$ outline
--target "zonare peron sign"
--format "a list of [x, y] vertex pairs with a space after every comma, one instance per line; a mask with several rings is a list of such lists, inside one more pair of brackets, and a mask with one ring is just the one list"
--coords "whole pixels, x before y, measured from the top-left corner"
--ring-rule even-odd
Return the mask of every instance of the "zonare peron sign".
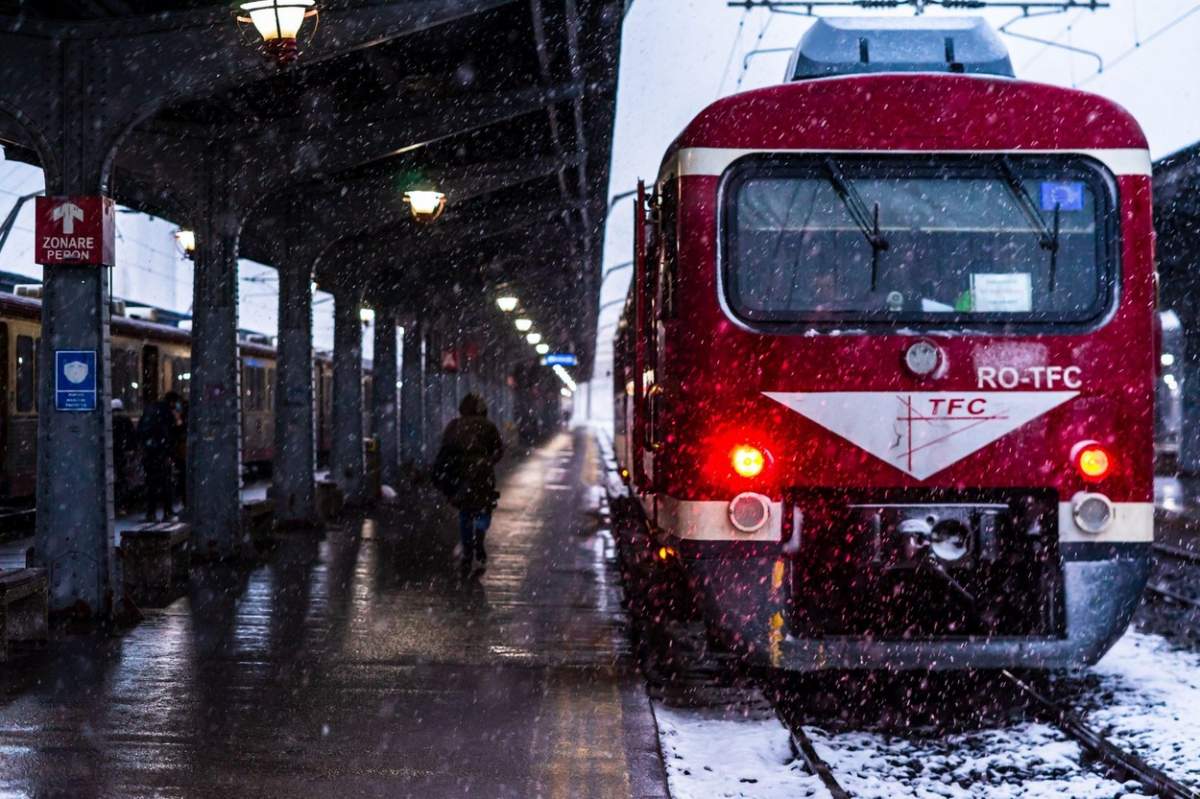
[[115, 211], [112, 199], [104, 196], [74, 196], [70, 197], [38, 197], [36, 201], [36, 243], [35, 262], [46, 266], [76, 265], [113, 266], [115, 262]]

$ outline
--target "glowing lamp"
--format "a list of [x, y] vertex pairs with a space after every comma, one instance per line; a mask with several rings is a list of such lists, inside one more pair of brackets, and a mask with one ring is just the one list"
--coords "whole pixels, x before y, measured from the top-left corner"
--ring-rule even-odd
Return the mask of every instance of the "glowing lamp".
[[765, 454], [759, 449], [749, 445], [739, 445], [732, 450], [730, 456], [732, 466], [737, 474], [746, 478], [752, 478], [758, 476], [762, 471], [765, 465]]
[[540, 344], [542, 340], [542, 334], [534, 332], [531, 332], [526, 335], [526, 339], [529, 344], [534, 345]]
[[518, 332], [525, 333], [531, 330], [533, 324], [533, 320], [523, 317], [515, 319], [515, 326]]
[[571, 390], [563, 386], [560, 390], [561, 395], [565, 398], [571, 398], [572, 394]]
[[193, 259], [196, 247], [196, 240], [195, 231], [188, 229], [181, 229], [175, 232], [175, 237], [177, 242], [183, 251], [186, 258]]
[[498, 297], [496, 301], [497, 305], [502, 312], [509, 313], [515, 311], [519, 303], [518, 297], [508, 295]]
[[306, 18], [318, 16], [314, 0], [251, 0], [241, 3], [239, 8], [249, 16], [238, 16], [237, 21], [243, 25], [252, 25], [262, 39], [264, 49], [282, 65], [296, 60], [298, 52], [297, 38]]
[[545, 343], [540, 343], [536, 345], [535, 350], [539, 355], [545, 355], [549, 353], [549, 345]]
[[429, 223], [441, 216], [446, 204], [446, 195], [438, 190], [407, 190], [403, 196], [405, 202], [409, 204], [413, 217], [417, 222]]
[[375, 313], [373, 309], [364, 307], [360, 309], [359, 315], [361, 322], [365, 325], [369, 325], [373, 323], [375, 319]]
[[1079, 473], [1086, 480], [1095, 482], [1102, 480], [1110, 474], [1114, 464], [1114, 460], [1108, 450], [1096, 441], [1084, 441], [1077, 444], [1073, 449], [1072, 458]]

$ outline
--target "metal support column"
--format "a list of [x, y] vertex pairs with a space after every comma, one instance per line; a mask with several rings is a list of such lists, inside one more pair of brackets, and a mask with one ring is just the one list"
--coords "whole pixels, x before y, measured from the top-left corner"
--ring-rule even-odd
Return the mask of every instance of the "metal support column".
[[209, 188], [202, 212], [198, 214], [194, 279], [192, 345], [192, 374], [188, 421], [188, 501], [195, 545], [200, 553], [223, 558], [232, 556], [241, 541], [241, 446], [242, 438], [240, 364], [237, 334], [238, 308], [238, 273], [237, 254], [241, 215], [225, 203], [233, 177], [230, 163], [220, 152], [208, 154]]
[[[113, 522], [110, 349], [109, 338], [108, 268], [91, 266], [57, 266], [44, 269], [37, 405], [37, 510], [34, 562], [49, 569], [51, 611], [72, 611], [84, 617], [105, 616], [111, 611], [109, 600], [113, 566]], [[95, 353], [97, 397], [97, 409], [90, 412], [55, 411], [56, 351], [86, 351]], [[99, 177], [71, 158], [63, 158], [64, 174], [46, 190], [49, 195], [85, 195], [101, 193]], [[79, 137], [87, 138], [86, 130], [78, 130]]]
[[376, 309], [373, 361], [372, 422], [373, 432], [378, 438], [380, 449], [382, 483], [395, 487], [397, 478], [398, 449], [397, 356], [397, 329], [395, 312], [388, 309]]
[[423, 355], [421, 343], [422, 328], [420, 322], [410, 318], [404, 326], [403, 333], [401, 401], [400, 416], [401, 461], [407, 464], [414, 464], [423, 461], [424, 416], [423, 411]]
[[440, 334], [435, 330], [429, 329], [425, 335], [425, 369], [423, 390], [424, 394], [425, 429], [425, 460], [427, 464], [433, 464], [440, 442], [440, 437], [443, 430], [442, 407], [443, 373], [440, 368]]
[[334, 288], [333, 424], [331, 454], [331, 476], [341, 489], [347, 504], [361, 504], [365, 498], [363, 438], [362, 343], [362, 325], [359, 314], [362, 298], [362, 288], [354, 285], [343, 285]]
[[276, 523], [285, 526], [314, 526], [318, 519], [314, 484], [315, 442], [312, 332], [312, 266], [306, 265], [284, 264], [279, 265], [279, 323], [276, 374], [275, 458], [273, 472]]
[[[57, 266], [44, 268], [40, 348], [37, 353], [37, 466], [34, 562], [48, 570], [50, 611], [57, 613], [68, 611], [89, 619], [110, 614], [113, 574], [113, 520], [109, 274], [108, 268], [93, 266]], [[36, 135], [45, 170], [47, 196], [102, 195], [106, 193], [109, 150], [115, 130], [97, 125], [103, 117], [86, 80], [93, 68], [88, 44], [64, 40], [54, 46], [30, 45], [53, 53], [54, 72], [45, 72], [47, 84], [36, 87], [41, 96], [53, 100]], [[56, 411], [56, 355], [58, 351], [95, 352], [96, 410], [80, 412]], [[8, 61], [25, 58], [20, 45], [9, 38], [0, 50]], [[6, 81], [5, 91], [20, 91], [26, 84], [15, 79]]]

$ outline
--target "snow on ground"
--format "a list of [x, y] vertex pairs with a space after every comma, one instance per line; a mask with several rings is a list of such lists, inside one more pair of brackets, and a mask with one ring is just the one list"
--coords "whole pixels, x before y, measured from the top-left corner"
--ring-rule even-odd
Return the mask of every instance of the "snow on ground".
[[[902, 736], [866, 731], [830, 732], [814, 727], [805, 728], [821, 756], [829, 763], [840, 783], [854, 796], [863, 799], [933, 798], [968, 799], [1048, 799], [1053, 796], [1074, 799], [1131, 799], [1145, 795], [1138, 784], [1105, 779], [1078, 745], [1059, 731], [1042, 723], [1020, 722], [943, 736], [912, 734]], [[1096, 666], [1063, 679], [1078, 683], [1079, 696], [1071, 702], [1087, 724], [1186, 784], [1200, 787], [1200, 654], [1179, 650], [1161, 637], [1130, 630]], [[709, 710], [678, 709], [655, 705], [672, 794], [677, 799], [720, 797], [824, 797], [826, 791], [792, 754], [787, 731], [776, 719], [748, 720]]]
[[1080, 704], [1088, 724], [1111, 736], [1117, 744], [1129, 749], [1177, 779], [1191, 786], [1200, 786], [1200, 655], [1176, 649], [1162, 637], [1131, 631], [1124, 636], [1092, 670], [1097, 682], [1097, 689], [1089, 693]]
[[784, 727], [775, 719], [755, 720], [732, 718], [720, 711], [670, 708], [656, 702], [654, 706], [672, 799], [715, 799], [729, 797], [752, 799], [798, 799], [802, 797], [827, 797], [828, 793], [817, 778], [807, 773], [803, 762], [793, 758], [789, 736]]
[[902, 737], [864, 732], [829, 734], [815, 728], [806, 728], [820, 756], [828, 762], [840, 784], [857, 799], [898, 799], [903, 796], [930, 799], [934, 797], [1005, 799], [1102, 799], [1130, 799], [1144, 796], [1136, 783], [1123, 784], [1105, 778], [1080, 763], [1081, 749], [1057, 731], [1043, 724], [1025, 723], [940, 737]]

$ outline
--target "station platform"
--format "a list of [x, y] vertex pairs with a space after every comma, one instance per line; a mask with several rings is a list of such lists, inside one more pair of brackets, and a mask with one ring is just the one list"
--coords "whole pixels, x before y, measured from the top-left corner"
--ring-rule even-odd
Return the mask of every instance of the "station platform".
[[288, 533], [266, 563], [253, 569], [196, 567], [187, 594], [118, 637], [60, 637], [44, 649], [0, 666], [0, 796], [168, 796], [666, 797], [667, 790], [651, 709], [628, 646], [610, 538], [587, 508], [590, 487], [599, 481], [597, 449], [589, 435], [565, 434], [513, 462], [501, 475], [502, 498], [488, 538], [489, 570], [478, 579], [460, 580], [453, 550], [457, 534], [453, 515], [427, 486], [403, 490], [397, 502], [329, 529], [323, 535]]

